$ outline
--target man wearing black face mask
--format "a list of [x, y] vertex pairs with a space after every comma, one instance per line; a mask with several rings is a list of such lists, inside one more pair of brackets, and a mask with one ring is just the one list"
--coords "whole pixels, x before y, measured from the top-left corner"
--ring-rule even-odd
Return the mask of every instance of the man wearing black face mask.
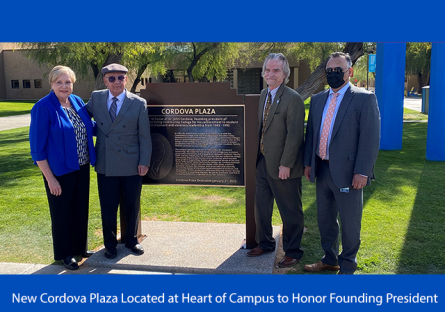
[[[325, 270], [339, 270], [339, 274], [353, 274], [357, 268], [357, 262], [356, 255], [359, 249], [362, 212], [363, 208], [363, 187], [370, 184], [370, 180], [374, 178], [373, 168], [378, 155], [380, 135], [380, 116], [376, 98], [374, 94], [363, 89], [355, 87], [349, 83], [349, 79], [352, 75], [351, 60], [350, 55], [340, 52], [336, 52], [331, 54], [326, 67], [326, 76], [330, 89], [312, 96], [306, 134], [304, 162], [306, 179], [316, 183], [317, 215], [322, 247], [325, 253], [324, 257], [317, 263], [303, 266], [305, 271], [312, 272], [317, 272]], [[342, 227], [342, 251], [339, 255], [339, 232], [338, 215], [340, 216]]]

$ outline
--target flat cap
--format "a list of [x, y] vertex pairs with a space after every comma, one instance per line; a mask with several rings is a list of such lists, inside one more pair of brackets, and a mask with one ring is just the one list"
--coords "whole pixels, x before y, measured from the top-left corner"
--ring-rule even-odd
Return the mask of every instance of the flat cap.
[[120, 72], [127, 73], [128, 71], [128, 70], [125, 66], [115, 63], [114, 63], [106, 66], [101, 69], [101, 73], [104, 75], [110, 72]]

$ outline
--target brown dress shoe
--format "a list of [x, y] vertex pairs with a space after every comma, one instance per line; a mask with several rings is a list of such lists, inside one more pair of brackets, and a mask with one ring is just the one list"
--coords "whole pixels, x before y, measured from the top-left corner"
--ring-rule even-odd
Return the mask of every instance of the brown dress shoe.
[[318, 272], [326, 270], [333, 270], [337, 271], [340, 269], [339, 265], [333, 266], [325, 264], [321, 261], [318, 262], [314, 264], [304, 265], [304, 270], [308, 272]]
[[339, 270], [338, 275], [353, 275], [353, 273], [345, 273], [341, 271], [340, 272]]
[[271, 252], [274, 250], [263, 250], [258, 246], [247, 252], [247, 256], [250, 257], [256, 257], [261, 255], [265, 253]]
[[295, 264], [300, 260], [292, 258], [291, 257], [285, 256], [278, 264], [277, 266], [281, 268], [289, 267], [294, 265]]

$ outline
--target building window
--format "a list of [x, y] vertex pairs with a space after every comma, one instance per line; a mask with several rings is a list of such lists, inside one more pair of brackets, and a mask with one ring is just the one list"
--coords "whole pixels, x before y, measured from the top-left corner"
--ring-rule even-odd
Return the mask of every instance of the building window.
[[259, 94], [262, 89], [262, 81], [263, 79], [261, 75], [262, 69], [260, 68], [249, 68], [244, 70], [240, 69], [238, 71], [238, 94]]
[[30, 80], [23, 80], [23, 86], [24, 90], [26, 88], [31, 88], [31, 85]]
[[19, 81], [17, 80], [11, 80], [11, 85], [12, 89], [18, 89], [19, 87]]
[[42, 79], [35, 79], [34, 82], [34, 88], [42, 88]]

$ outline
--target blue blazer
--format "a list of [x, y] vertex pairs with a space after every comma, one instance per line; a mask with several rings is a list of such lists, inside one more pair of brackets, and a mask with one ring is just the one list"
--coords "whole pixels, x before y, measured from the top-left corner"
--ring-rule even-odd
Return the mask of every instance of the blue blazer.
[[[80, 169], [78, 163], [77, 144], [73, 126], [60, 104], [54, 92], [53, 91], [35, 104], [31, 111], [31, 121], [29, 135], [31, 155], [36, 165], [36, 161], [47, 160], [52, 171], [55, 176], [60, 176]], [[85, 107], [83, 100], [79, 97], [72, 94], [69, 97], [70, 102], [86, 126], [90, 162], [94, 167], [96, 160], [95, 150], [93, 140], [93, 123]]]

